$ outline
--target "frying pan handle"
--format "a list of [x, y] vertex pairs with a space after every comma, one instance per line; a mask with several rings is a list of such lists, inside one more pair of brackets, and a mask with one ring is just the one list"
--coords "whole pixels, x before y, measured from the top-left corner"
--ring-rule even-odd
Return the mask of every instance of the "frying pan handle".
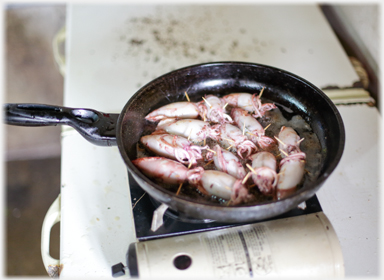
[[4, 104], [5, 117], [4, 118], [6, 124], [21, 126], [45, 126], [68, 125], [75, 129], [86, 139], [92, 143], [101, 146], [107, 146], [116, 145], [116, 125], [119, 114], [105, 114], [92, 109], [74, 108], [40, 104], [13, 104]]

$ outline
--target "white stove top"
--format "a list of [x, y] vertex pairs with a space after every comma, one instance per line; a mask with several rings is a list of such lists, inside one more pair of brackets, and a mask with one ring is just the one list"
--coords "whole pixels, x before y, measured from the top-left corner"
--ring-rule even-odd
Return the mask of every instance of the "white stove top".
[[[347, 57], [318, 7], [307, 5], [269, 5], [210, 6], [188, 5], [175, 6], [131, 5], [70, 5], [68, 9], [66, 70], [64, 106], [92, 108], [107, 113], [119, 113], [130, 97], [142, 86], [156, 77], [177, 68], [202, 62], [232, 60], [261, 63], [281, 68], [301, 76], [321, 88], [329, 86], [350, 87], [358, 78]], [[129, 244], [136, 240], [131, 211], [131, 205], [126, 168], [116, 147], [98, 147], [88, 142], [72, 129], [64, 127], [62, 136], [61, 241], [61, 262], [64, 266], [60, 278], [79, 277], [111, 277], [111, 266], [124, 260]], [[344, 255], [346, 276], [365, 276], [378, 274], [377, 245], [378, 234], [377, 191], [378, 126], [379, 118], [377, 110], [366, 105], [338, 106], [346, 127], [346, 147], [340, 164], [317, 194], [324, 212], [330, 220], [338, 235]]]

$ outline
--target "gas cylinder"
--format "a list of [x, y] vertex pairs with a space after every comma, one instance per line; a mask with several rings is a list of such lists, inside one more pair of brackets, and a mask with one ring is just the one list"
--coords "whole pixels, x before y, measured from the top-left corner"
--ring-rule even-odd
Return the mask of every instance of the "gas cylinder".
[[310, 214], [226, 228], [222, 229], [133, 243], [131, 244], [127, 254], [127, 269], [132, 277], [149, 278], [176, 278], [180, 279], [201, 277], [206, 278], [233, 278], [240, 277], [244, 278], [263, 277], [344, 277], [344, 264], [340, 244], [334, 229], [328, 219], [322, 211]]

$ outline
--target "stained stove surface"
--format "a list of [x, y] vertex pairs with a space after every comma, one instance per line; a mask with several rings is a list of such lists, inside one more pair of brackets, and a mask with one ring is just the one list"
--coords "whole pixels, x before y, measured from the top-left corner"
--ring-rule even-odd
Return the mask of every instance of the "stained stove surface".
[[[139, 241], [175, 236], [225, 228], [247, 224], [250, 223], [221, 223], [210, 220], [201, 220], [185, 217], [168, 208], [163, 217], [164, 224], [157, 230], [155, 232], [151, 230], [151, 226], [153, 214], [157, 207], [157, 202], [152, 199], [138, 184], [130, 173], [128, 173], [130, 191], [133, 208], [133, 214], [136, 236]], [[305, 207], [297, 207], [285, 213], [272, 218], [256, 221], [260, 222], [309, 214], [322, 211], [319, 201], [315, 195], [306, 201], [305, 202]]]

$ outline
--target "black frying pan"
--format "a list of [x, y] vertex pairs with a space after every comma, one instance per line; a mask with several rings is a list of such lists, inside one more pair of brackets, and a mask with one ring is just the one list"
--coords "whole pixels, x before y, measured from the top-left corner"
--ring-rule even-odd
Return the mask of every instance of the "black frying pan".
[[[121, 155], [129, 171], [142, 188], [153, 198], [159, 202], [167, 204], [170, 208], [192, 218], [215, 220], [219, 222], [248, 222], [260, 220], [276, 216], [292, 209], [302, 202], [312, 197], [330, 175], [339, 162], [343, 152], [345, 140], [344, 126], [340, 114], [331, 100], [319, 89], [304, 79], [286, 71], [265, 65], [237, 62], [216, 62], [189, 66], [166, 74], [150, 82], [133, 95], [131, 99], [127, 102], [120, 114], [106, 114], [90, 109], [77, 109], [45, 105], [29, 104], [5, 104], [6, 115], [5, 119], [8, 124], [32, 126], [65, 124], [73, 127], [77, 130], [88, 140], [97, 145], [113, 145], [117, 144]], [[192, 101], [200, 101], [205, 94], [214, 94], [220, 96], [236, 92], [247, 92], [252, 93], [259, 92], [264, 87], [263, 97], [273, 101], [292, 110], [303, 117], [310, 125], [320, 140], [321, 148], [321, 162], [319, 175], [313, 180], [305, 180], [302, 188], [290, 196], [278, 201], [267, 202], [256, 205], [236, 206], [226, 206], [194, 201], [193, 199], [178, 196], [153, 182], [140, 172], [132, 163], [136, 156], [136, 145], [142, 135], [149, 126], [148, 122], [143, 118], [151, 111], [163, 105], [178, 101], [185, 101], [185, 91]]]

